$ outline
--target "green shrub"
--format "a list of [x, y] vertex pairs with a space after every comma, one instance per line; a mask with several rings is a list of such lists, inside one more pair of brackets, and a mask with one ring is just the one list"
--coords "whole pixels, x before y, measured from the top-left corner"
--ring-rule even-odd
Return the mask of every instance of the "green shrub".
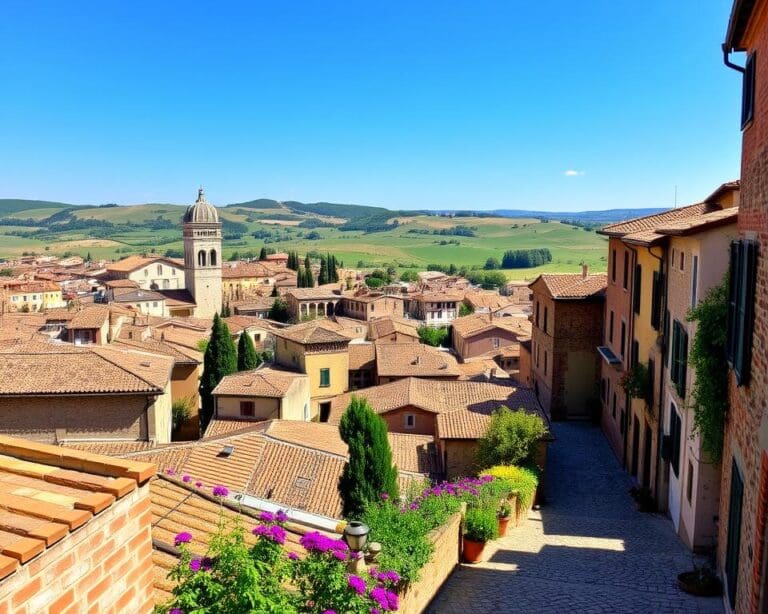
[[532, 460], [538, 442], [547, 432], [547, 428], [544, 422], [539, 416], [525, 412], [522, 408], [513, 412], [508, 408], [501, 405], [494, 413], [486, 433], [478, 442], [477, 459], [480, 466], [507, 465], [513, 465]]
[[467, 510], [465, 521], [465, 537], [470, 540], [480, 542], [486, 542], [496, 538], [498, 535], [498, 522], [496, 509], [491, 507], [483, 506], [481, 507], [472, 507]]
[[439, 327], [421, 326], [418, 330], [418, 334], [422, 343], [435, 347], [445, 346], [449, 339], [449, 332], [447, 327]]
[[502, 482], [506, 483], [511, 492], [515, 492], [523, 508], [530, 508], [533, 502], [539, 481], [536, 471], [525, 467], [506, 465], [494, 466], [481, 472], [480, 476], [487, 475], [495, 477], [494, 482]]
[[180, 399], [178, 399], [172, 402], [172, 431], [176, 431], [180, 426], [190, 418], [192, 410], [193, 401], [191, 396]]

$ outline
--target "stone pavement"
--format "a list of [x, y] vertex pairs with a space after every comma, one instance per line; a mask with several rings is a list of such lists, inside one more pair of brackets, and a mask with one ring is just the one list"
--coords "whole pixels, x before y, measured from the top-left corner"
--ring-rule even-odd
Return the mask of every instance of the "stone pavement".
[[573, 613], [719, 613], [723, 611], [720, 598], [695, 598], [680, 591], [676, 585], [676, 574], [692, 568], [692, 556], [675, 534], [671, 521], [665, 516], [638, 512], [628, 493], [630, 483], [607, 444], [599, 428], [586, 423], [563, 422], [552, 424], [557, 440], [550, 446], [546, 489], [548, 503], [539, 511], [534, 511], [520, 527], [509, 529], [507, 536], [487, 545], [483, 562], [459, 567], [444, 586], [428, 611], [435, 614], [568, 612]]

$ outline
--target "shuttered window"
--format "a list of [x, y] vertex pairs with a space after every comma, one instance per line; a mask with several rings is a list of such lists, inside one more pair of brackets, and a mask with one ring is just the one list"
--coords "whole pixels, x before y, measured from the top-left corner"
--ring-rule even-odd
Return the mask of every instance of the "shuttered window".
[[634, 313], [638, 315], [640, 314], [641, 306], [641, 291], [642, 271], [642, 267], [638, 263], [635, 267], [633, 301]]
[[735, 374], [738, 386], [745, 385], [749, 382], [751, 361], [753, 316], [754, 312], [757, 254], [757, 243], [753, 241], [736, 241], [731, 244], [730, 278], [729, 301], [726, 350], [728, 362]]
[[688, 333], [680, 322], [675, 320], [673, 324], [672, 352], [670, 370], [670, 377], [672, 382], [676, 384], [678, 393], [681, 398], [685, 398], [687, 369], [688, 339]]
[[670, 465], [676, 477], [679, 476], [679, 467], [681, 443], [681, 419], [674, 404], [670, 404], [670, 430], [671, 452]]
[[330, 387], [330, 368], [320, 368], [320, 387]]
[[755, 53], [751, 53], [747, 58], [743, 75], [742, 92], [742, 104], [741, 127], [743, 130], [749, 122], [753, 119], [754, 115], [755, 91]]
[[733, 609], [735, 603], [739, 566], [739, 555], [741, 531], [743, 490], [744, 486], [742, 477], [735, 460], [732, 461], [730, 499], [728, 519], [728, 529], [725, 568], [727, 584], [727, 591], [730, 604]]

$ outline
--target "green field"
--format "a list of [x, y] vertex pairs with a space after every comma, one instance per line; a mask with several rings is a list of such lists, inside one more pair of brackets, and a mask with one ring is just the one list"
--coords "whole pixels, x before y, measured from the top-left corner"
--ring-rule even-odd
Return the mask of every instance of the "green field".
[[[385, 264], [393, 267], [423, 269], [432, 264], [481, 267], [490, 256], [501, 260], [504, 250], [548, 247], [554, 257], [551, 263], [536, 268], [504, 270], [509, 279], [530, 279], [541, 272], [576, 272], [584, 262], [594, 271], [604, 271], [606, 267], [607, 241], [592, 231], [554, 221], [544, 222], [534, 219], [517, 219], [502, 217], [440, 217], [433, 215], [400, 215], [395, 212], [388, 222], [398, 219], [399, 226], [382, 232], [367, 232], [360, 230], [340, 230], [335, 227], [302, 228], [295, 224], [310, 219], [326, 224], [342, 224], [345, 218], [306, 213], [285, 207], [259, 208], [236, 206], [219, 209], [222, 219], [232, 223], [235, 230], [225, 227], [224, 256], [229, 257], [234, 252], [257, 252], [264, 246], [280, 251], [297, 250], [302, 254], [311, 251], [334, 253], [346, 266], [369, 268]], [[32, 200], [27, 211], [14, 200], [13, 211], [3, 211], [0, 203], [0, 220], [7, 220], [6, 225], [0, 225], [0, 257], [12, 257], [31, 252], [53, 254], [76, 253], [84, 256], [89, 252], [93, 258], [120, 258], [132, 253], [152, 251], [182, 250], [180, 220], [185, 208], [177, 205], [154, 204], [114, 207], [85, 207], [71, 210], [69, 221], [113, 224], [108, 228], [88, 228], [49, 226], [10, 226], [15, 219], [39, 220], [56, 213], [66, 213], [66, 206], [42, 207]], [[464, 236], [425, 234], [458, 226], [469, 227], [476, 236]], [[157, 229], [147, 226], [159, 219], [172, 222], [173, 227]], [[320, 237], [312, 241], [305, 238], [311, 234]], [[19, 232], [33, 233], [30, 236], [18, 236]], [[254, 232], [264, 235], [256, 239]]]

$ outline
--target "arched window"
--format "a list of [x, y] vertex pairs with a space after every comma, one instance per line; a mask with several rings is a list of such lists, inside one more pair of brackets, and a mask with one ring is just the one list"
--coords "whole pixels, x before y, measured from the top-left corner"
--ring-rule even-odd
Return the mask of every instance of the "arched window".
[[206, 253], [203, 249], [198, 252], [198, 265], [201, 266], [205, 266], [206, 264]]
[[158, 276], [162, 276], [162, 265], [158, 264], [157, 267], [157, 272]]
[[210, 253], [210, 265], [212, 266], [216, 266], [217, 264], [217, 257], [216, 250], [211, 250]]

